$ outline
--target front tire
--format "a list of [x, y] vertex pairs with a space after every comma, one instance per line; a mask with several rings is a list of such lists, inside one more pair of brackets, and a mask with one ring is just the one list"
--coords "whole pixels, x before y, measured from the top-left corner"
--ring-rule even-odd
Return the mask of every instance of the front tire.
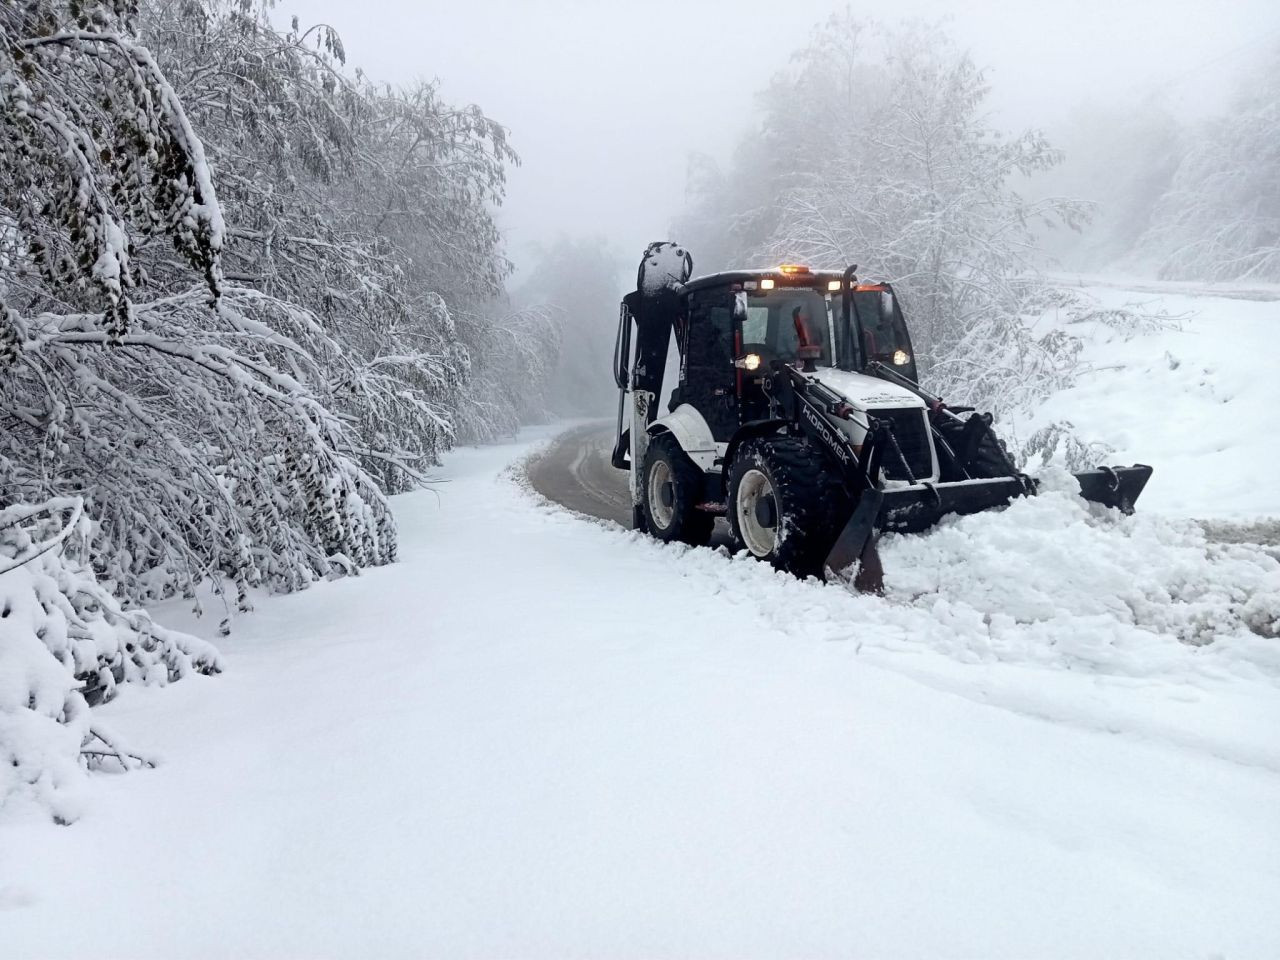
[[731, 468], [728, 487], [728, 514], [735, 541], [754, 556], [798, 577], [823, 576], [826, 556], [839, 533], [838, 522], [843, 496], [839, 479], [819, 450], [803, 438], [777, 436], [746, 442], [737, 453]]
[[697, 509], [703, 486], [702, 473], [684, 452], [675, 436], [670, 433], [662, 433], [652, 438], [645, 453], [641, 477], [641, 505], [648, 531], [658, 539], [667, 542], [681, 542], [696, 546], [703, 546], [709, 543], [714, 525], [714, 515]]

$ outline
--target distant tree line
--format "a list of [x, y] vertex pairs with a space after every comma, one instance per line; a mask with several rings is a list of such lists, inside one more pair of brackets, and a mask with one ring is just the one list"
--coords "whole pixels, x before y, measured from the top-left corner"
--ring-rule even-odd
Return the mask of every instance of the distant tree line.
[[1280, 46], [1272, 44], [1256, 55], [1218, 63], [1214, 69], [1237, 69], [1235, 91], [1221, 110], [1192, 121], [1169, 105], [1166, 86], [1155, 87], [1138, 104], [1092, 103], [1081, 106], [1060, 130], [1067, 158], [1047, 187], [1088, 197], [1095, 205], [1092, 229], [1068, 242], [1055, 244], [1053, 251], [1064, 265], [1083, 270], [1119, 270], [1170, 280], [1228, 282], [1280, 282]]
[[[1159, 276], [1166, 279], [1246, 282], [1251, 281], [1280, 282], [1280, 47], [1274, 46], [1240, 81], [1234, 96], [1224, 113], [1181, 128], [1167, 123], [1168, 161], [1152, 180], [1160, 185], [1148, 210], [1139, 206], [1138, 217], [1147, 227], [1127, 252], [1132, 258], [1154, 262]], [[1139, 161], [1150, 155], [1146, 148], [1134, 158]]]
[[[1055, 235], [1086, 236], [1096, 204], [1039, 187], [1063, 163], [1063, 154], [1038, 129], [1009, 134], [992, 123], [985, 73], [940, 25], [910, 21], [888, 25], [856, 17], [847, 11], [828, 18], [759, 93], [758, 120], [725, 166], [699, 155], [690, 164], [687, 207], [672, 232], [695, 253], [700, 272], [744, 264], [765, 266], [794, 259], [828, 270], [856, 262], [861, 277], [891, 280], [903, 300], [924, 382], [951, 401], [994, 411], [997, 416], [1033, 407], [1045, 396], [1070, 384], [1080, 369], [1081, 341], [1058, 324], [1038, 328], [1027, 321], [1051, 312], [1068, 321], [1096, 321], [1127, 332], [1168, 325], [1170, 318], [1133, 309], [1101, 310], [1091, 299], [1046, 280], [1044, 240]], [[1045, 437], [1031, 437], [1026, 450], [1048, 442]], [[1087, 452], [1092, 447], [1073, 438], [1071, 448]], [[1066, 437], [1069, 424], [1054, 425]]]

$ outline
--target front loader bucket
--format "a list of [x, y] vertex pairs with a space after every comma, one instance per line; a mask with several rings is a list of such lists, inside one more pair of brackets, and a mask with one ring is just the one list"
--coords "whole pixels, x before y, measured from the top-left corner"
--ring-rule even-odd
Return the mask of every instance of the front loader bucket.
[[[966, 515], [1008, 504], [1013, 498], [1035, 493], [1034, 483], [1028, 478], [1019, 476], [936, 484], [928, 483], [887, 490], [869, 489], [862, 494], [857, 507], [845, 525], [828, 555], [826, 565], [844, 580], [855, 562], [862, 560], [866, 564], [873, 560], [874, 542], [879, 532], [915, 533], [924, 531], [948, 514]], [[879, 584], [860, 584], [860, 588], [879, 590]]]

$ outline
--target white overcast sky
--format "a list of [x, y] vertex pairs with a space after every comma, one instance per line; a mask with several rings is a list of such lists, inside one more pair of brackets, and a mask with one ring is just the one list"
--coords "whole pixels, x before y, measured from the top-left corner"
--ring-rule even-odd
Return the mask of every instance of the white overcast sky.
[[[304, 25], [323, 21], [339, 29], [350, 62], [378, 80], [394, 82], [438, 78], [447, 100], [476, 103], [508, 127], [524, 165], [511, 173], [501, 220], [512, 257], [519, 261], [529, 244], [550, 242], [562, 233], [605, 237], [623, 253], [639, 253], [647, 241], [664, 238], [683, 201], [686, 160], [692, 150], [724, 158], [752, 116], [754, 94], [825, 17], [843, 5], [837, 0], [686, 0], [683, 4], [666, 0], [453, 0], [447, 3], [404, 0], [280, 0], [280, 14], [297, 13]], [[854, 4], [854, 13], [891, 21], [901, 17], [950, 18], [951, 32], [987, 70], [993, 86], [992, 107], [1007, 127], [1052, 126], [1077, 104], [1136, 100], [1157, 89], [1175, 109], [1195, 114], [1220, 101], [1240, 63], [1280, 38], [1280, 2], [1273, 0], [1222, 2], [1163, 0], [970, 0], [966, 4], [922, 0]]]

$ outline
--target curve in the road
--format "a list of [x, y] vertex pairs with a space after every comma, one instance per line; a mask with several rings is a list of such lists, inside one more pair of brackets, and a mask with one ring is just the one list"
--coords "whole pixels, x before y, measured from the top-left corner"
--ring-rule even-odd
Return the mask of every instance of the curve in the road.
[[[543, 497], [580, 514], [615, 523], [630, 529], [633, 520], [627, 472], [612, 467], [611, 456], [615, 437], [613, 425], [605, 421], [576, 426], [557, 436], [543, 453], [528, 462], [525, 471], [530, 485]], [[710, 545], [731, 547], [732, 541], [727, 522], [721, 518], [716, 521]]]
[[631, 502], [626, 473], [613, 467], [610, 461], [614, 437], [612, 426], [606, 422], [595, 422], [572, 428], [556, 437], [542, 454], [529, 462], [525, 470], [531, 486], [545, 498], [582, 514], [616, 523], [629, 528], [631, 524]]

